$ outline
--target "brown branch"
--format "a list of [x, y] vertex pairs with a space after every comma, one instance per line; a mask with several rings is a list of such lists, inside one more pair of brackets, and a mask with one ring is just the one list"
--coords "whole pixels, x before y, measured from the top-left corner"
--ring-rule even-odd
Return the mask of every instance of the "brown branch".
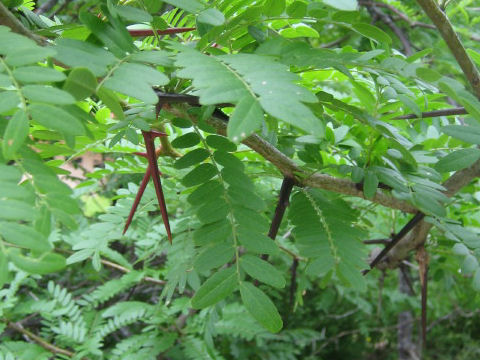
[[[297, 186], [318, 188], [342, 194], [366, 199], [362, 191], [358, 189], [357, 184], [348, 179], [337, 178], [326, 174], [318, 173], [309, 173], [296, 164], [295, 161], [285, 155], [275, 147], [265, 140], [256, 134], [254, 134], [241, 141], [262, 156], [279, 170], [283, 176], [294, 178]], [[407, 202], [397, 199], [378, 190], [373, 199], [369, 200], [384, 206], [410, 213], [416, 213], [417, 209], [412, 205]], [[227, 123], [228, 117], [219, 111], [215, 111], [212, 117], [207, 120], [210, 125], [216, 128], [218, 134], [222, 135], [226, 135]], [[180, 105], [173, 107], [164, 107], [164, 109], [179, 117], [185, 116], [186, 108]]]
[[[454, 30], [452, 25], [447, 17], [434, 0], [416, 0], [438, 29], [441, 35], [460, 66], [467, 80], [470, 84], [476, 96], [480, 99], [480, 76], [478, 71], [471, 59], [466, 52], [464, 47]], [[382, 269], [389, 268], [395, 268], [407, 257], [409, 252], [421, 246], [426, 240], [429, 231], [432, 225], [421, 220], [413, 231], [407, 236], [399, 240], [397, 245], [381, 263], [378, 263], [378, 267]], [[480, 176], [480, 159], [468, 168], [458, 171], [444, 182], [443, 186], [447, 189], [445, 193], [448, 197], [452, 196], [478, 176]]]
[[423, 9], [428, 17], [432, 20], [439, 32], [457, 61], [471, 86], [475, 95], [480, 99], [480, 75], [475, 65], [467, 53], [462, 43], [445, 13], [441, 10], [435, 0], [416, 0]]
[[20, 333], [29, 338], [36, 343], [45, 349], [55, 354], [59, 354], [64, 355], [68, 357], [74, 357], [75, 353], [65, 349], [56, 346], [48, 342], [44, 339], [34, 334], [28, 330], [24, 328], [21, 324], [13, 322], [7, 322], [8, 327]]
[[25, 36], [35, 41], [40, 45], [46, 45], [46, 40], [42, 37], [38, 36], [24, 26], [8, 9], [0, 0], [0, 24], [8, 27], [14, 32]]
[[417, 251], [416, 258], [419, 265], [419, 272], [421, 287], [421, 317], [422, 339], [422, 346], [426, 349], [427, 323], [427, 301], [428, 279], [428, 275], [429, 257], [424, 245], [422, 244]]
[[405, 55], [409, 56], [413, 53], [411, 44], [407, 36], [395, 23], [390, 16], [385, 13], [378, 8], [376, 2], [371, 2], [367, 7], [370, 13], [375, 17], [377, 17], [390, 28], [400, 41], [402, 44]]
[[45, 2], [39, 7], [34, 11], [37, 15], [40, 15], [50, 11], [58, 2], [58, 0], [49, 0]]
[[180, 33], [188, 32], [196, 30], [196, 28], [192, 27], [190, 28], [171, 28], [163, 30], [157, 29], [156, 30], [150, 29], [128, 29], [129, 34], [133, 37], [138, 37], [155, 36], [155, 32], [159, 35], [168, 35]]
[[378, 264], [399, 241], [404, 238], [404, 236], [410, 232], [426, 215], [420, 212], [417, 213], [398, 233], [393, 236], [391, 240], [387, 245], [373, 260], [370, 264], [370, 269], [365, 270], [363, 273], [365, 275]]
[[358, 1], [359, 5], [364, 6], [373, 6], [385, 8], [391, 11], [397, 15], [400, 19], [406, 22], [407, 22], [410, 27], [420, 27], [432, 29], [436, 29], [437, 28], [433, 25], [415, 21], [411, 20], [407, 15], [392, 5], [384, 3], [371, 1]]
[[[421, 117], [420, 118], [427, 118], [441, 116], [463, 115], [468, 114], [467, 110], [463, 107], [456, 107], [458, 108], [445, 109], [437, 110], [426, 112], [421, 113]], [[398, 120], [415, 119], [419, 118], [416, 114], [406, 114], [408, 115], [404, 115], [393, 118], [390, 120]]]

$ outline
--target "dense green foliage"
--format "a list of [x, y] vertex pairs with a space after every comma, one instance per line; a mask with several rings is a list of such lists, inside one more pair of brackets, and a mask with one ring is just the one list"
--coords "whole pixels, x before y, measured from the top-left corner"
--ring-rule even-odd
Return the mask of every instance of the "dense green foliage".
[[[399, 290], [397, 270], [361, 272], [369, 267], [369, 253], [378, 251], [364, 240], [392, 238], [418, 210], [426, 216], [424, 224], [433, 224], [425, 245], [430, 256], [428, 313], [429, 318], [427, 358], [475, 359], [480, 354], [477, 306], [480, 287], [480, 190], [478, 181], [480, 157], [480, 100], [440, 35], [415, 1], [297, 0], [215, 0], [37, 1], [7, 1], [0, 21], [0, 359], [86, 358], [91, 359], [304, 359], [397, 358], [397, 314], [413, 311], [414, 343], [419, 343], [420, 285], [413, 256], [395, 259], [411, 273], [413, 295]], [[155, 129], [167, 132], [158, 161], [174, 242], [168, 241], [152, 182], [148, 185], [128, 232], [121, 234], [148, 161], [134, 153], [145, 151], [141, 133]], [[480, 65], [479, 9], [472, 0], [441, 3], [475, 64]], [[284, 176], [296, 178], [290, 202], [275, 240], [268, 236]], [[158, 92], [197, 95], [200, 104], [173, 103], [157, 108]], [[423, 116], [426, 112], [453, 107], [462, 106], [460, 115]], [[132, 37], [133, 30], [157, 28], [152, 36]], [[179, 27], [196, 28], [165, 37], [161, 31]], [[96, 154], [101, 160], [84, 169], [81, 160]], [[17, 17], [16, 28], [5, 27], [7, 14]], [[31, 37], [17, 34], [23, 23]], [[412, 113], [411, 119], [394, 119]]]

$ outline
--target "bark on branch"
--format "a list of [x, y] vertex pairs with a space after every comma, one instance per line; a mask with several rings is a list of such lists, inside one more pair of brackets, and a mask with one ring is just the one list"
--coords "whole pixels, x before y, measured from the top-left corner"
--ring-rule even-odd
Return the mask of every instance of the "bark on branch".
[[25, 36], [35, 41], [40, 45], [45, 45], [46, 41], [44, 38], [37, 35], [32, 32], [23, 25], [8, 9], [1, 1], [0, 4], [0, 24], [8, 27], [14, 32]]
[[473, 62], [466, 52], [464, 47], [453, 27], [445, 13], [441, 10], [435, 0], [416, 0], [423, 9], [426, 14], [432, 21], [435, 25], [461, 68], [472, 88], [475, 95], [480, 99], [480, 76], [478, 71]]

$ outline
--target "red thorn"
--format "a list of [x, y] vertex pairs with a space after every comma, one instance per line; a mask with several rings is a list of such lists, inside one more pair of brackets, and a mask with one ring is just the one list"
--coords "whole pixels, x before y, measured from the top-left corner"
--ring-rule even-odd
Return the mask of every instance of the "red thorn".
[[[133, 219], [135, 213], [137, 209], [142, 196], [145, 190], [152, 173], [151, 168], [149, 163], [145, 174], [140, 185], [133, 204], [128, 217], [122, 234], [124, 235], [128, 229]], [[134, 152], [133, 154], [144, 157], [148, 159], [147, 153], [139, 152]], [[155, 151], [156, 158], [160, 155], [161, 151], [161, 147]], [[163, 174], [157, 169], [160, 177]]]
[[158, 169], [157, 160], [154, 142], [155, 134], [150, 132], [141, 131], [144, 138], [147, 152], [147, 156], [150, 168], [152, 169], [152, 173], [151, 173], [155, 188], [158, 202], [161, 210], [162, 217], [170, 244], [172, 243], [172, 236], [169, 223], [168, 215], [167, 211]]
[[128, 229], [133, 219], [134, 215], [142, 197], [147, 185], [151, 175], [151, 171], [150, 167], [148, 167], [140, 185], [133, 204], [128, 217], [122, 234], [124, 235]]
[[[158, 35], [168, 35], [180, 33], [188, 32], [196, 30], [196, 28], [192, 27], [188, 28], [171, 28], [163, 30], [157, 29], [156, 31]], [[137, 37], [154, 36], [155, 32], [151, 29], [128, 29], [128, 31], [132, 37]]]

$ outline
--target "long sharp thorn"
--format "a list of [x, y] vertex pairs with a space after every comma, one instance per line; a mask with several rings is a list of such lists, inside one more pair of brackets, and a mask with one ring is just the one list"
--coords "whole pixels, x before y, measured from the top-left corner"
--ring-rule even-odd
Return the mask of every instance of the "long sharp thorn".
[[129, 227], [133, 219], [135, 213], [142, 197], [150, 178], [151, 174], [151, 170], [150, 166], [148, 166], [145, 174], [140, 185], [133, 204], [126, 222], [123, 232], [123, 234], [125, 234]]
[[159, 174], [157, 161], [154, 142], [154, 138], [161, 135], [149, 132], [141, 131], [144, 138], [147, 153], [147, 157], [151, 170], [151, 174], [154, 184], [162, 216], [163, 221], [166, 229], [168, 238], [171, 245], [172, 241], [172, 237], [169, 222], [164, 196]]

